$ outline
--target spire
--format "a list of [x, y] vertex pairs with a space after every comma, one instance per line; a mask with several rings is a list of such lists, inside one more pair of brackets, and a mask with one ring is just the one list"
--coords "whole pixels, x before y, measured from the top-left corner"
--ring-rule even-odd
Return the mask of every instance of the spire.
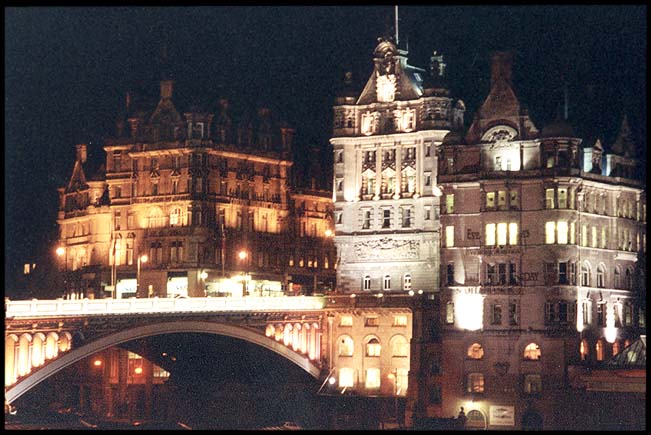
[[172, 98], [173, 90], [173, 86], [174, 82], [169, 60], [167, 44], [162, 44], [160, 52], [160, 68], [161, 72], [160, 93], [161, 98], [166, 99]]
[[399, 20], [398, 5], [396, 5], [394, 6], [395, 12], [395, 40], [396, 46], [399, 46]]
[[619, 155], [623, 155], [627, 157], [635, 157], [635, 146], [632, 135], [632, 132], [628, 122], [627, 115], [625, 114], [622, 121], [618, 134], [612, 146], [612, 152]]

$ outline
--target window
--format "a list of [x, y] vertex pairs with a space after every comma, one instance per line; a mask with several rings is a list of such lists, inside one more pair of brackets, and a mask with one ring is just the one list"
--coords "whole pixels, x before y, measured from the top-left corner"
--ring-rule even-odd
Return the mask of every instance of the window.
[[586, 225], [582, 225], [581, 230], [581, 246], [587, 246], [587, 227]]
[[338, 343], [338, 356], [352, 356], [354, 348], [354, 341], [350, 336], [344, 335], [339, 338]]
[[506, 264], [504, 263], [499, 263], [498, 266], [498, 281], [500, 285], [505, 285], [506, 283]]
[[566, 262], [559, 262], [558, 265], [558, 284], [568, 284], [568, 263]]
[[363, 279], [363, 290], [367, 290], [366, 291], [370, 290], [371, 286], [371, 279], [369, 275], [365, 275]]
[[424, 211], [425, 211], [424, 221], [425, 220], [431, 220], [431, 208], [428, 206], [426, 206]]
[[380, 326], [379, 325], [379, 318], [375, 316], [370, 316], [365, 318], [365, 326], [370, 327]]
[[404, 275], [403, 280], [403, 290], [410, 290], [412, 286], [412, 279], [411, 274], [408, 274], [408, 273]]
[[170, 214], [170, 225], [172, 226], [181, 224], [180, 223], [180, 219], [181, 209], [177, 207], [173, 208]]
[[603, 361], [605, 358], [605, 348], [603, 340], [599, 339], [596, 343], [595, 348], [597, 361]]
[[554, 190], [553, 188], [551, 189], [545, 189], [545, 208], [548, 209], [554, 209]]
[[403, 228], [407, 228], [411, 227], [411, 209], [409, 208], [403, 208], [402, 211], [403, 214], [402, 225]]
[[539, 360], [541, 356], [540, 346], [535, 343], [528, 343], [530, 344], [526, 345], [523, 354], [523, 358], [527, 360]]
[[509, 325], [511, 326], [515, 326], [519, 324], [518, 311], [518, 304], [514, 302], [510, 302], [509, 305]]
[[607, 247], [607, 227], [605, 226], [603, 226], [601, 232], [601, 243], [600, 247], [603, 249], [606, 249]]
[[591, 308], [591, 300], [587, 300], [582, 302], [582, 321], [583, 325], [587, 325], [589, 324]]
[[494, 325], [501, 325], [502, 321], [502, 308], [501, 304], [492, 304], [491, 307], [491, 324]]
[[353, 387], [354, 385], [354, 369], [350, 368], [341, 368], [339, 371], [339, 387]]
[[518, 224], [516, 223], [509, 223], [508, 225], [509, 241], [509, 245], [517, 245], [518, 241]]
[[383, 223], [382, 228], [390, 228], [391, 226], [391, 210], [389, 209], [384, 209], [383, 212]]
[[446, 206], [446, 213], [454, 213], [454, 194], [446, 194], [445, 202]]
[[391, 347], [391, 351], [392, 357], [409, 357], [409, 344], [407, 340], [403, 335], [397, 335], [392, 338]]
[[449, 263], [446, 268], [446, 281], [447, 285], [452, 285], [455, 283], [454, 272], [454, 263]]
[[366, 370], [365, 383], [365, 389], [376, 389], [380, 387], [380, 369], [376, 368], [370, 368]]
[[597, 306], [597, 326], [603, 327], [606, 324], [605, 320], [606, 308], [607, 308], [606, 303], [598, 303]]
[[571, 222], [569, 228], [569, 243], [571, 244], [575, 244], [576, 225], [575, 222]]
[[513, 209], [518, 209], [519, 207], [519, 202], [518, 191], [512, 190], [510, 192], [510, 208]]
[[592, 227], [591, 236], [591, 247], [595, 248], [598, 246], [597, 239], [597, 230], [596, 226], [594, 226]]
[[506, 191], [498, 191], [498, 209], [501, 210], [506, 210], [507, 207], [506, 202]]
[[597, 287], [602, 288], [606, 287], [605, 286], [605, 266], [601, 263], [597, 268]]
[[429, 399], [428, 399], [430, 404], [440, 404], [442, 399], [442, 394], [441, 385], [435, 384], [437, 385], [434, 385], [430, 386], [429, 391]]
[[454, 304], [451, 300], [446, 303], [446, 323], [449, 324], [453, 324], [454, 322]]
[[541, 375], [537, 374], [527, 374], [524, 377], [523, 393], [528, 394], [537, 394], [541, 393], [542, 389], [542, 384]]
[[446, 247], [454, 247], [454, 226], [446, 226]]
[[615, 340], [612, 347], [613, 356], [615, 356], [619, 353], [621, 349], [620, 346], [621, 346], [619, 340]]
[[546, 222], [545, 227], [545, 241], [547, 244], [551, 244], [555, 243], [555, 231], [556, 223], [552, 221], [550, 222]]
[[473, 343], [468, 347], [467, 352], [467, 357], [470, 359], [482, 359], [484, 355], [484, 350], [480, 343]]
[[391, 288], [391, 279], [390, 275], [384, 275], [383, 284], [383, 289], [386, 290], [390, 290]]
[[394, 317], [393, 326], [406, 326], [408, 321], [408, 319], [406, 315], [397, 315], [395, 316]]
[[481, 373], [469, 373], [467, 376], [467, 383], [466, 381], [467, 392], [472, 393], [484, 393], [485, 388], [484, 381], [484, 375]]
[[568, 242], [568, 223], [564, 221], [560, 221], [556, 223], [557, 227], [557, 243], [562, 244], [567, 244]]
[[485, 240], [486, 240], [485, 244], [488, 246], [494, 246], [495, 244], [495, 231], [496, 225], [492, 223], [490, 224], [486, 224], [485, 231]]
[[341, 316], [340, 319], [339, 326], [352, 326], [353, 324], [353, 317], [351, 316]]
[[579, 351], [581, 360], [584, 361], [586, 360], [588, 355], [589, 355], [589, 349], [588, 344], [586, 339], [583, 339], [580, 343]]
[[372, 338], [367, 342], [366, 347], [366, 356], [369, 357], [379, 357], [381, 352], [381, 346], [379, 340], [375, 338]]
[[567, 188], [559, 188], [558, 191], [558, 208], [563, 209], [567, 208]]
[[495, 192], [487, 192], [486, 195], [486, 208], [489, 209], [493, 209], [495, 206]]
[[508, 264], [509, 268], [509, 285], [517, 285], [516, 267], [515, 263], [510, 263]]
[[590, 267], [589, 263], [585, 262], [584, 262], [581, 267], [581, 286], [584, 286], [589, 287], [590, 285]]
[[496, 285], [497, 283], [496, 267], [495, 264], [487, 263], [486, 268], [487, 285]]
[[507, 243], [507, 223], [498, 223], [497, 226], [497, 245], [501, 246], [505, 246]]

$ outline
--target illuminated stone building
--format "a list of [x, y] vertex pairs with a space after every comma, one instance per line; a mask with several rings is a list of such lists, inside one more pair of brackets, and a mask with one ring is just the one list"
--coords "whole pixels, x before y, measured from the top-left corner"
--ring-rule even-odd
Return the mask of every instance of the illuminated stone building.
[[332, 237], [333, 231], [331, 193], [313, 186], [301, 187], [292, 175], [292, 150], [294, 130], [276, 119], [268, 108], [260, 108], [255, 115], [235, 116], [225, 99], [219, 100], [214, 111], [192, 105], [180, 113], [173, 101], [174, 81], [166, 74], [160, 82], [160, 96], [156, 105], [137, 94], [127, 94], [125, 109], [116, 122], [116, 135], [104, 141], [105, 160], [99, 168], [92, 168], [86, 144], [77, 145], [77, 155], [70, 182], [59, 190], [60, 261], [67, 274], [67, 292], [75, 297], [137, 296], [182, 297], [300, 294], [324, 291], [334, 286], [336, 256]]
[[452, 98], [444, 83], [445, 66], [441, 56], [434, 53], [430, 72], [407, 64], [407, 51], [399, 50], [392, 40], [380, 38], [373, 55], [374, 69], [361, 94], [352, 89], [350, 74], [346, 79], [346, 86], [336, 97], [333, 134], [334, 170], [335, 242], [339, 259], [337, 279], [338, 290], [343, 292], [372, 291], [378, 292], [420, 290], [430, 292], [436, 289], [439, 264], [438, 191], [436, 187], [437, 167], [436, 148], [450, 131], [463, 125], [464, 102]]
[[601, 139], [582, 141], [566, 120], [558, 120], [539, 131], [518, 99], [512, 85], [512, 55], [506, 51], [492, 54], [490, 91], [465, 135], [449, 134], [438, 149], [438, 185], [442, 191], [440, 224], [442, 233], [440, 287], [442, 342], [431, 349], [427, 385], [430, 397], [426, 409], [430, 416], [452, 416], [464, 406], [470, 427], [497, 429], [528, 426], [561, 429], [567, 416], [563, 411], [567, 390], [567, 364], [602, 361], [619, 352], [645, 330], [644, 299], [644, 260], [646, 248], [646, 200], [643, 181], [637, 179], [636, 146], [625, 118], [615, 141], [607, 146]]

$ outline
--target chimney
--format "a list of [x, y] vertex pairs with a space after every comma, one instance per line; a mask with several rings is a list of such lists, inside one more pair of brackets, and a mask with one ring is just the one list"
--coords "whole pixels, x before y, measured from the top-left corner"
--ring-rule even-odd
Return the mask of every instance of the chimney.
[[76, 159], [82, 163], [85, 163], [87, 159], [87, 144], [77, 144], [76, 147]]
[[509, 51], [499, 51], [497, 52], [493, 52], [491, 56], [491, 87], [499, 80], [503, 80], [509, 84], [511, 84], [513, 57], [513, 53]]

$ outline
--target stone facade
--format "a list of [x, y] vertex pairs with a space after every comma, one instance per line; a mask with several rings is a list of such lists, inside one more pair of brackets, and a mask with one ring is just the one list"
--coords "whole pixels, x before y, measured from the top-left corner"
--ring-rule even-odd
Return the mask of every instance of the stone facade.
[[[332, 205], [330, 191], [297, 184], [292, 174], [292, 146], [294, 130], [276, 119], [268, 108], [260, 108], [256, 114], [235, 119], [226, 100], [220, 100], [213, 112], [192, 105], [181, 116], [173, 102], [173, 79], [162, 78], [158, 104], [128, 93], [124, 110], [117, 121], [116, 136], [104, 141], [105, 161], [95, 172], [89, 166], [87, 144], [78, 144], [76, 161], [69, 184], [59, 189], [60, 262], [67, 273], [67, 294], [77, 297], [217, 296], [240, 295], [245, 292], [254, 295], [301, 294], [326, 291], [334, 286], [336, 256], [333, 242]], [[138, 261], [145, 254], [148, 261]]]

